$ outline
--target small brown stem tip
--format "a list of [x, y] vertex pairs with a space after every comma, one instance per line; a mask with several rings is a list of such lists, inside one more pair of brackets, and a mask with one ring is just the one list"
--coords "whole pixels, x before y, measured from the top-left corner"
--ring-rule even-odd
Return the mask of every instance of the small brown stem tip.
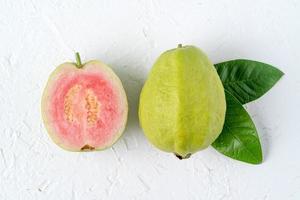
[[96, 149], [94, 147], [87, 144], [85, 145], [79, 150], [84, 151], [92, 151]]
[[176, 153], [175, 152], [175, 156], [181, 160], [184, 159], [190, 158], [191, 154], [192, 153], [187, 154], [186, 156], [182, 156]]

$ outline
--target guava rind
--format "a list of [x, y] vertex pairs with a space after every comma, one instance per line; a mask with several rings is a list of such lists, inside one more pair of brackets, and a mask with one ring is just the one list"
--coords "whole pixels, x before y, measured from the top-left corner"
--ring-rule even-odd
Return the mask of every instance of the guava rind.
[[146, 136], [153, 145], [164, 151], [172, 152], [183, 158], [207, 147], [218, 137], [223, 127], [225, 117], [226, 105], [224, 90], [220, 79], [213, 65], [206, 55], [199, 49], [193, 46], [186, 46], [166, 51], [156, 61], [142, 89], [139, 105], [139, 116], [140, 124]]
[[[81, 151], [102, 150], [107, 148], [114, 144], [122, 134], [125, 128], [127, 120], [128, 110], [128, 106], [126, 94], [123, 87], [121, 82], [117, 75], [113, 72], [111, 68], [99, 61], [94, 60], [86, 63], [81, 68], [77, 68], [75, 63], [64, 63], [57, 67], [51, 74], [49, 78], [43, 93], [41, 104], [41, 111], [44, 124], [51, 139], [59, 146], [66, 150], [73, 151]], [[78, 74], [84, 72], [94, 74], [100, 74], [106, 78], [110, 82], [113, 89], [117, 92], [120, 111], [120, 122], [116, 130], [112, 134], [109, 140], [99, 146], [89, 146], [89, 144], [85, 144], [81, 146], [77, 146], [71, 145], [61, 137], [57, 129], [54, 128], [53, 115], [51, 115], [51, 106], [54, 88], [58, 81], [63, 81], [64, 75], [69, 74]]]

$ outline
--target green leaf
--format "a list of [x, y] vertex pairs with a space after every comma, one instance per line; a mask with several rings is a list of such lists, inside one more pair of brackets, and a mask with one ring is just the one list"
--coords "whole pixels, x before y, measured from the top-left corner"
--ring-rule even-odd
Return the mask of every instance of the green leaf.
[[258, 135], [254, 124], [247, 112], [239, 101], [232, 95], [227, 91], [225, 90], [227, 107], [225, 121], [223, 129], [219, 137], [215, 141], [212, 146], [221, 153], [231, 158], [245, 162], [254, 164], [258, 164], [262, 162], [262, 152], [260, 143]]
[[237, 98], [242, 104], [244, 104], [257, 99], [267, 92], [283, 75], [283, 72], [276, 68], [270, 65], [264, 63], [248, 60], [240, 59], [238, 60], [233, 60], [216, 64], [215, 66], [224, 86], [224, 88]]

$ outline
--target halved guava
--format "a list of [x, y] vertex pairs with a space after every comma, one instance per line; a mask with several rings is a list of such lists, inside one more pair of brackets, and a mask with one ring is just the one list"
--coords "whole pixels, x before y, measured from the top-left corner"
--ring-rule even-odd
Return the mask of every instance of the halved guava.
[[124, 89], [120, 80], [110, 67], [99, 61], [90, 61], [83, 65], [80, 62], [80, 58], [78, 63], [65, 63], [57, 67], [50, 76], [43, 94], [42, 101], [42, 115], [45, 126], [50, 136], [57, 145], [67, 150], [74, 151], [83, 151], [100, 150], [109, 147], [120, 137], [124, 130], [127, 122], [128, 106], [126, 95]]

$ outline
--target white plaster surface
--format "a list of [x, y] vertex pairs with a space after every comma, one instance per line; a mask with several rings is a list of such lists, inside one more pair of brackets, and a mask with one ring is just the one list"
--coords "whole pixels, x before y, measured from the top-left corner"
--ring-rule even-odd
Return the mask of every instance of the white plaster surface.
[[[188, 1], [174, 0], [131, 0], [125, 1], [101, 0], [0, 0], [0, 200], [21, 200], [45, 199], [66, 200], [141, 199], [154, 200], [158, 199], [215, 200], [283, 200], [300, 200], [300, 195], [300, 47], [300, 0], [192, 0]], [[261, 165], [250, 165], [229, 159], [210, 148], [194, 155], [189, 159], [180, 161], [172, 155], [159, 151], [149, 144], [138, 125], [137, 108], [139, 92], [153, 62], [165, 50], [176, 47], [178, 43], [197, 45], [205, 51], [214, 63], [235, 58], [247, 58], [267, 62], [283, 70], [286, 75], [269, 93], [247, 107], [256, 124], [262, 141], [264, 161]], [[61, 62], [74, 60], [74, 51], [80, 51], [83, 61], [99, 59], [110, 65], [121, 78], [129, 98], [130, 110], [127, 130], [120, 140], [111, 148], [101, 152], [83, 153], [73, 153], [62, 150], [50, 141], [41, 120], [40, 107], [41, 95], [49, 74]]]

